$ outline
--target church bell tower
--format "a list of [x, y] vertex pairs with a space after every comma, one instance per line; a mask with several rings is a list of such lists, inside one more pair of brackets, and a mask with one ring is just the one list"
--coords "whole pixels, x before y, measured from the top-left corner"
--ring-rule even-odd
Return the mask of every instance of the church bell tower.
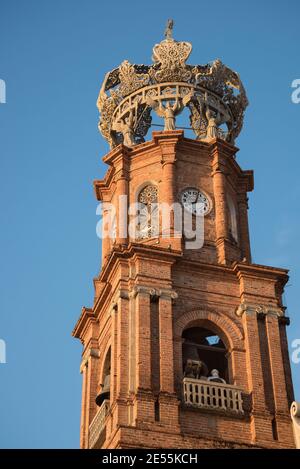
[[[83, 349], [80, 370], [82, 374], [81, 448], [294, 448], [294, 442], [289, 407], [294, 398], [285, 327], [289, 324], [282, 301], [283, 289], [288, 279], [287, 270], [252, 263], [249, 237], [247, 193], [253, 190], [253, 171], [240, 168], [235, 141], [242, 127], [244, 114], [248, 101], [239, 75], [218, 60], [206, 65], [191, 65], [187, 63], [192, 47], [190, 43], [175, 41], [172, 32], [173, 23], [169, 20], [163, 41], [153, 47], [153, 65], [134, 65], [125, 60], [119, 67], [106, 74], [97, 102], [100, 113], [99, 130], [111, 148], [102, 160], [109, 166], [105, 178], [94, 182], [96, 198], [102, 205], [102, 268], [94, 281], [95, 293], [93, 307], [84, 307], [72, 335], [82, 341]], [[186, 137], [180, 122], [187, 113], [190, 120], [183, 125], [193, 130], [193, 138]], [[152, 125], [152, 134], [145, 138]]]

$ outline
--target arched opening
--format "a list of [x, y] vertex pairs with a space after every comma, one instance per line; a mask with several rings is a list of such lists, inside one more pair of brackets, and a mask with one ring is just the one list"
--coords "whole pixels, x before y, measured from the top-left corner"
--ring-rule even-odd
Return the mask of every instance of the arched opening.
[[110, 385], [111, 363], [111, 346], [107, 352], [104, 363], [103, 368], [102, 374], [100, 382], [100, 391], [96, 398], [96, 405], [101, 406], [104, 401], [105, 400], [109, 400], [110, 398]]
[[221, 338], [213, 331], [203, 327], [191, 327], [183, 331], [182, 337], [183, 341], [182, 347], [183, 365], [183, 373], [185, 377], [223, 383], [228, 383], [229, 379], [227, 349]]

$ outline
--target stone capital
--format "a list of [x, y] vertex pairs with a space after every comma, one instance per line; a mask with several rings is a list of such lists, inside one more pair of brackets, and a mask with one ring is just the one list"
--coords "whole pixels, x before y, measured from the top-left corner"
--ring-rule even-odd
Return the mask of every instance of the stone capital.
[[260, 318], [264, 317], [265, 316], [272, 316], [278, 318], [280, 318], [284, 316], [284, 312], [282, 308], [274, 306], [275, 305], [264, 305], [244, 303], [241, 303], [238, 307], [235, 312], [238, 317], [242, 317], [244, 313], [248, 314], [249, 315], [255, 315]]
[[151, 297], [155, 297], [165, 299], [171, 299], [169, 300], [175, 299], [179, 296], [178, 295], [174, 290], [170, 289], [157, 289], [157, 288], [140, 285], [136, 285], [131, 293], [131, 296], [135, 297], [139, 294], [145, 294], [150, 296]]
[[174, 290], [162, 289], [157, 289], [156, 292], [157, 296], [158, 296], [163, 299], [167, 299], [171, 300], [176, 299], [178, 298], [178, 294]]
[[142, 285], [136, 285], [133, 289], [131, 293], [134, 298], [139, 294], [145, 295], [154, 296], [156, 295], [156, 291], [155, 288]]

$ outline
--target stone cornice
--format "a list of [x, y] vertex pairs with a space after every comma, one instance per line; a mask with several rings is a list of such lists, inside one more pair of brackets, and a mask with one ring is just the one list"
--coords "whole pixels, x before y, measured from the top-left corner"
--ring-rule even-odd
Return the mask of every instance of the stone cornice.
[[191, 269], [197, 272], [199, 271], [208, 273], [215, 272], [225, 273], [229, 275], [235, 276], [233, 269], [229, 266], [224, 265], [215, 263], [216, 264], [194, 261], [191, 259], [183, 258], [179, 260], [181, 266], [185, 267], [186, 266], [189, 270]]
[[213, 156], [217, 154], [222, 154], [228, 157], [232, 157], [234, 158], [236, 153], [240, 150], [239, 149], [231, 144], [221, 139], [217, 138], [215, 138], [215, 139], [209, 142], [211, 155]]
[[[97, 200], [102, 201], [110, 201], [111, 197], [111, 187], [114, 180], [115, 170], [113, 167], [110, 167], [107, 172], [105, 177], [101, 180], [94, 180], [93, 183], [95, 196]], [[107, 197], [104, 196], [107, 195]]]
[[270, 280], [276, 281], [280, 281], [282, 284], [284, 286], [288, 280], [288, 270], [286, 269], [267, 266], [256, 264], [251, 264], [235, 262], [231, 265], [233, 270], [237, 275], [239, 279], [243, 276], [248, 277], [256, 277], [264, 278]]
[[184, 139], [184, 131], [182, 130], [175, 130], [171, 131], [153, 131], [152, 136], [153, 141], [156, 145], [165, 146], [169, 146], [175, 148], [178, 143]]
[[131, 149], [127, 147], [122, 144], [119, 144], [119, 145], [109, 152], [102, 158], [103, 162], [111, 166], [117, 161], [124, 158], [128, 159], [129, 154], [131, 153]]
[[72, 336], [78, 338], [82, 340], [83, 332], [86, 327], [87, 327], [87, 323], [91, 323], [96, 321], [96, 319], [94, 315], [93, 309], [84, 307], [83, 306], [81, 314], [72, 332]]
[[164, 261], [175, 262], [177, 258], [183, 257], [181, 251], [176, 251], [154, 245], [147, 245], [140, 243], [129, 243], [128, 247], [115, 247], [112, 251], [110, 255], [99, 276], [99, 281], [106, 282], [112, 271], [114, 264], [120, 259], [128, 259], [132, 258], [137, 255], [151, 256], [151, 258], [158, 259]]

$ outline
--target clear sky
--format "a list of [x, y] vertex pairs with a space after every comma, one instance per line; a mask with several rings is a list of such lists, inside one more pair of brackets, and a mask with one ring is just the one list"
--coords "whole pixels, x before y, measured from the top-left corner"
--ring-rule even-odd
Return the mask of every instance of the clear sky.
[[[238, 161], [244, 169], [255, 169], [255, 190], [250, 196], [250, 220], [253, 260], [257, 263], [290, 268], [291, 276], [285, 295], [292, 324], [288, 329], [289, 343], [300, 337], [300, 324], [298, 298], [300, 286], [299, 223], [300, 184], [299, 129], [300, 106], [291, 102], [292, 81], [300, 77], [299, 42], [299, 26], [300, 4], [298, 0], [198, 1], [141, 1], [61, 0], [1, 0], [0, 61], [0, 78], [5, 80], [7, 88], [7, 104], [0, 104], [0, 206], [1, 292], [0, 337], [7, 343], [7, 364], [0, 364], [0, 447], [78, 447], [81, 388], [79, 369], [81, 344], [70, 336], [83, 304], [90, 307], [93, 296], [93, 278], [99, 273], [101, 245], [95, 231], [97, 216], [92, 181], [103, 176], [106, 169], [100, 158], [109, 150], [97, 129], [98, 113], [95, 103], [104, 74], [127, 58], [134, 63], [151, 63], [152, 46], [162, 39], [166, 18], [173, 17], [175, 21], [175, 38], [194, 43], [190, 63], [205, 63], [218, 58], [241, 74], [250, 102], [243, 131], [237, 142], [240, 149]], [[300, 399], [300, 364], [292, 364], [296, 396]]]

